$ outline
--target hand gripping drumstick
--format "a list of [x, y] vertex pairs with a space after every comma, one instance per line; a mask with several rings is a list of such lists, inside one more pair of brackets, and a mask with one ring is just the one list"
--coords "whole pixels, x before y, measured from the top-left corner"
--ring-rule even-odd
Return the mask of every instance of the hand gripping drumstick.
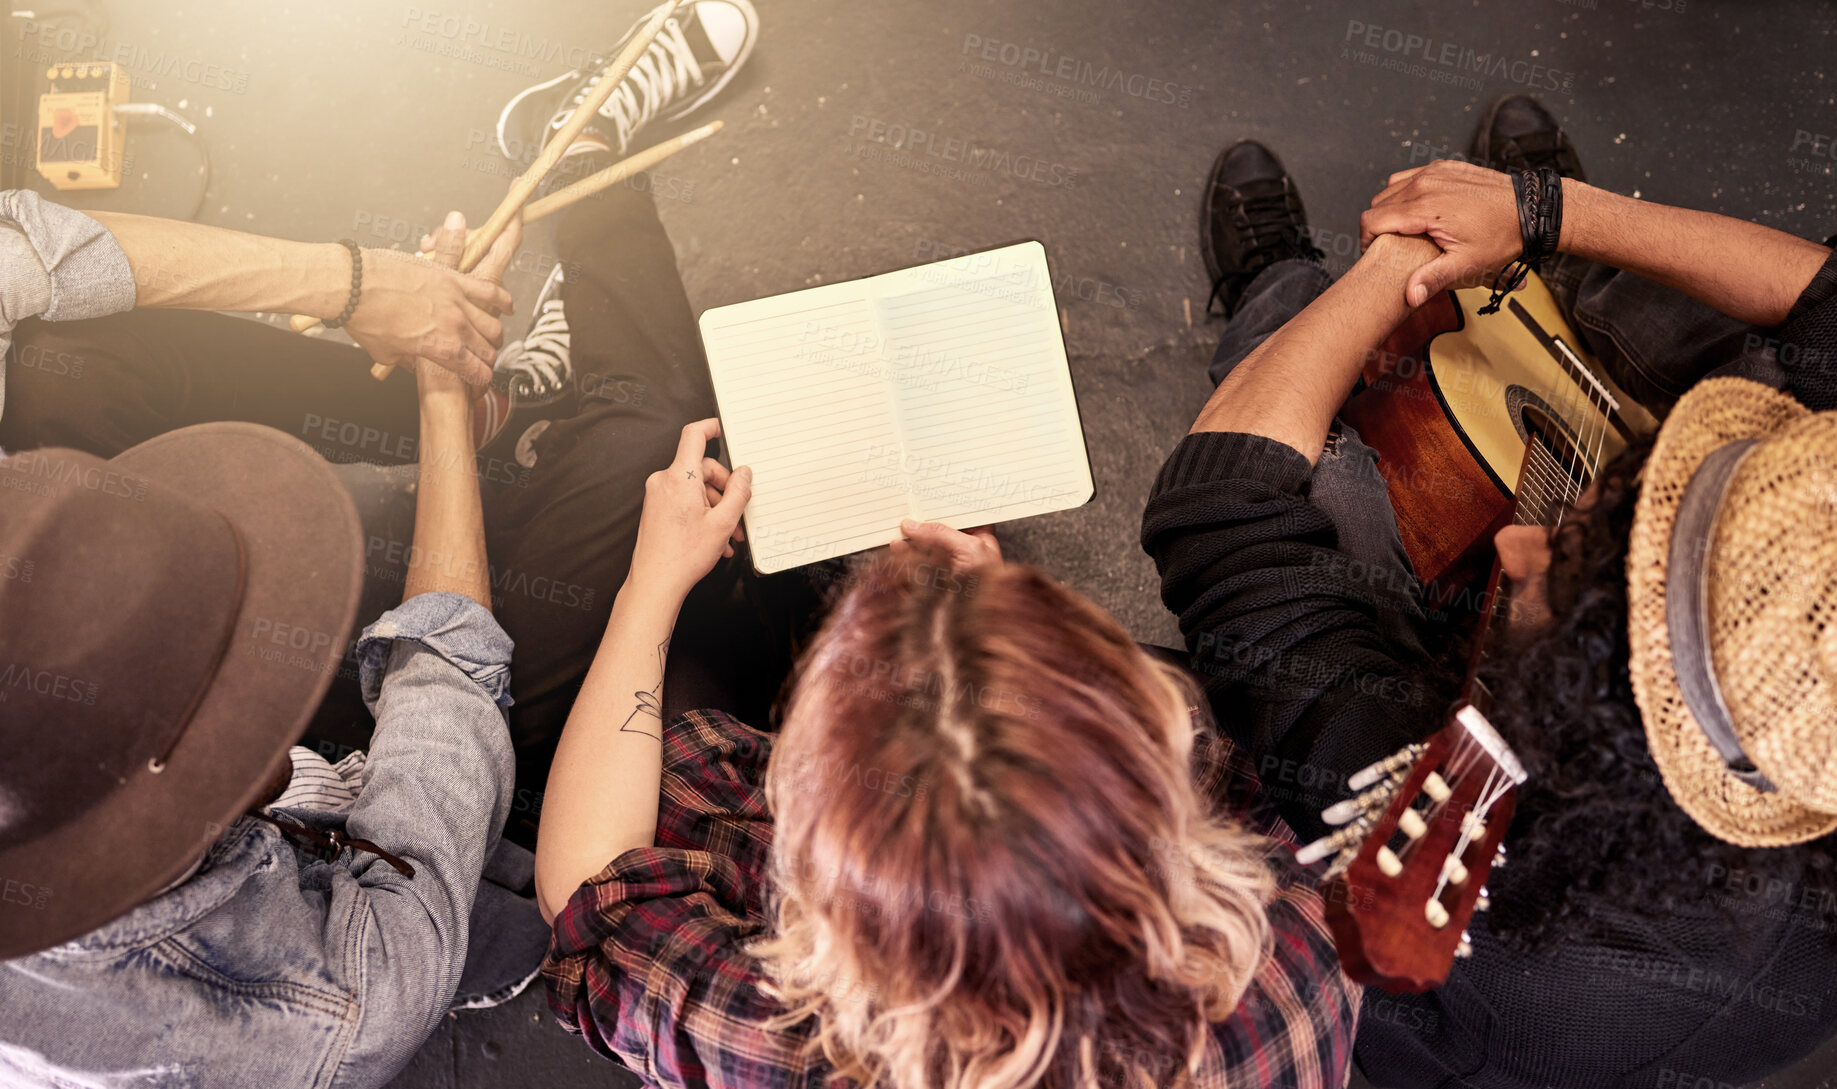
[[[535, 161], [513, 184], [508, 194], [484, 225], [470, 234], [460, 265], [460, 272], [470, 272], [536, 190], [650, 45], [683, 0], [665, 0], [603, 73], [599, 82], [548, 141]], [[378, 363], [372, 367], [372, 374], [379, 379], [386, 378], [393, 366]]]
[[[556, 213], [654, 166], [679, 151], [695, 144], [722, 130], [724, 122], [717, 120], [653, 146], [526, 205], [522, 211], [522, 222], [527, 225]], [[321, 324], [321, 319], [296, 314], [289, 322], [295, 332], [304, 332]], [[468, 252], [472, 240], [480, 233], [482, 228], [468, 233]], [[471, 266], [466, 266], [463, 257], [459, 271], [470, 271]], [[424, 251], [416, 255], [425, 258], [430, 256]]]

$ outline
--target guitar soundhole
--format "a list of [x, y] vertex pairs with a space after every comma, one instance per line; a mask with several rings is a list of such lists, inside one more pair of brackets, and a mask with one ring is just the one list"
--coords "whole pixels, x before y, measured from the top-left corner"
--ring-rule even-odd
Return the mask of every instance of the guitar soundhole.
[[1590, 477], [1591, 461], [1580, 449], [1565, 424], [1551, 413], [1540, 403], [1527, 399], [1514, 414], [1526, 442], [1540, 445], [1550, 458], [1546, 468], [1552, 467], [1567, 478], [1565, 490], [1578, 495], [1585, 487]]

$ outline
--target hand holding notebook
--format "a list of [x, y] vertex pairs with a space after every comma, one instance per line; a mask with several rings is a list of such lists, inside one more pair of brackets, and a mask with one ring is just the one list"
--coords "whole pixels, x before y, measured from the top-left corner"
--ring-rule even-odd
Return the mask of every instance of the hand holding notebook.
[[1042, 245], [1028, 242], [881, 275], [708, 310], [700, 324], [731, 462], [754, 470], [754, 495], [744, 519], [756, 569], [767, 574], [888, 543], [900, 537], [900, 523], [909, 518], [964, 528], [1068, 509], [1089, 501], [1094, 489]]

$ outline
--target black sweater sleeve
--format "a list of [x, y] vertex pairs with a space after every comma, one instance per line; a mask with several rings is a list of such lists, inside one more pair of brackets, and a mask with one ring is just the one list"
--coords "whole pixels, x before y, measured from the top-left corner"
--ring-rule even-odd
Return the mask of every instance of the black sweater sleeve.
[[1284, 817], [1305, 840], [1323, 833], [1319, 810], [1346, 795], [1345, 781], [1353, 772], [1440, 728], [1451, 693], [1419, 649], [1385, 637], [1371, 593], [1355, 577], [1359, 569], [1340, 549], [1331, 518], [1305, 500], [1312, 467], [1299, 453], [1281, 443], [1249, 434], [1203, 433], [1187, 436], [1162, 468], [1144, 513], [1143, 544], [1161, 574], [1163, 602], [1179, 616], [1192, 664], [1221, 727], [1254, 755], [1260, 780]]
[[1815, 411], [1837, 410], [1837, 250], [1833, 252], [1797, 301], [1778, 334], [1777, 358], [1788, 377], [1787, 389], [1805, 406]]

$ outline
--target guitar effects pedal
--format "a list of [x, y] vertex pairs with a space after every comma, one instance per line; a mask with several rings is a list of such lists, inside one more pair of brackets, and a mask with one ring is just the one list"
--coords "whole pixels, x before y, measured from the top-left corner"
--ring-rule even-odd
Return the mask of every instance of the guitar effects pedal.
[[79, 62], [54, 65], [46, 71], [51, 87], [40, 99], [38, 121], [37, 170], [58, 190], [119, 188], [123, 171], [125, 126], [114, 107], [128, 102], [132, 84], [128, 74], [119, 66], [109, 62]]

